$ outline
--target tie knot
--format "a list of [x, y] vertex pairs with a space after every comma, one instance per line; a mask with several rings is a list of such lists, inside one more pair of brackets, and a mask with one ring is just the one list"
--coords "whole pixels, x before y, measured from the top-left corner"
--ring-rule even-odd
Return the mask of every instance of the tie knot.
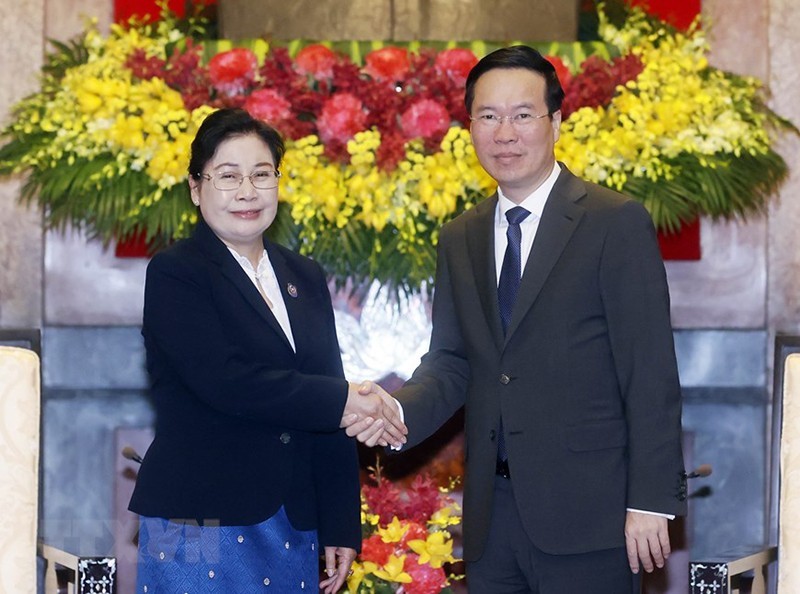
[[510, 209], [506, 212], [506, 217], [510, 225], [516, 225], [522, 222], [531, 212], [522, 207], [517, 206]]

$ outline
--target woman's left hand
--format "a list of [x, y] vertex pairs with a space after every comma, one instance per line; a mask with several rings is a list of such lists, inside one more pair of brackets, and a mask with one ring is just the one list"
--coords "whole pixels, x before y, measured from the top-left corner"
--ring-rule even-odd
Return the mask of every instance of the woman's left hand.
[[340, 590], [349, 574], [352, 563], [356, 556], [356, 551], [352, 548], [327, 546], [324, 548], [325, 554], [325, 571], [328, 578], [324, 580], [320, 583], [320, 588], [326, 594], [334, 594]]

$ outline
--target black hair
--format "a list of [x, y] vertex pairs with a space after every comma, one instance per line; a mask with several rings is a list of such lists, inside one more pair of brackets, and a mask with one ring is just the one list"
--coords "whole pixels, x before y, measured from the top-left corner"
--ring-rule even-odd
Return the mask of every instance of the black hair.
[[482, 75], [491, 70], [498, 69], [527, 69], [544, 77], [546, 85], [545, 98], [548, 112], [552, 114], [560, 109], [564, 98], [564, 93], [553, 65], [536, 50], [524, 45], [516, 45], [496, 50], [488, 54], [479, 61], [471, 70], [466, 81], [465, 96], [466, 113], [470, 113], [474, 99], [474, 88], [477, 81]]
[[207, 116], [199, 128], [191, 146], [191, 154], [188, 171], [191, 177], [199, 180], [206, 165], [213, 157], [220, 144], [229, 138], [254, 134], [261, 138], [271, 151], [277, 171], [285, 151], [285, 145], [279, 133], [273, 128], [264, 122], [253, 117], [244, 109], [227, 108], [218, 110]]

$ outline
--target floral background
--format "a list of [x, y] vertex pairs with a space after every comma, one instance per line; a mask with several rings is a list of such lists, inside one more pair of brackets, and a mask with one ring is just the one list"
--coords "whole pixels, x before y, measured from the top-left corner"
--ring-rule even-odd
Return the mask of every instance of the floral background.
[[[318, 259], [338, 282], [375, 280], [393, 289], [415, 292], [432, 280], [438, 227], [494, 190], [494, 183], [480, 168], [471, 145], [463, 101], [463, 83], [470, 66], [496, 46], [487, 42], [391, 45], [381, 43], [321, 44], [290, 43], [283, 47], [256, 40], [240, 44], [203, 38], [203, 21], [167, 17], [158, 22], [115, 26], [107, 37], [90, 26], [83, 37], [69, 44], [57, 44], [43, 71], [41, 91], [17, 104], [0, 153], [0, 173], [29, 173], [21, 198], [41, 204], [50, 226], [76, 225], [107, 241], [143, 234], [153, 249], [189, 233], [198, 216], [188, 199], [185, 180], [189, 144], [202, 118], [220, 106], [241, 106], [276, 126], [287, 138], [279, 216], [269, 233], [278, 240]], [[675, 229], [699, 216], [740, 217], [761, 210], [787, 169], [772, 147], [771, 130], [792, 126], [765, 107], [760, 82], [709, 68], [704, 31], [697, 25], [682, 33], [634, 8], [615, 20], [600, 9], [600, 44], [539, 44], [557, 68], [567, 94], [557, 155], [574, 173], [625, 192], [644, 203], [660, 229]]]

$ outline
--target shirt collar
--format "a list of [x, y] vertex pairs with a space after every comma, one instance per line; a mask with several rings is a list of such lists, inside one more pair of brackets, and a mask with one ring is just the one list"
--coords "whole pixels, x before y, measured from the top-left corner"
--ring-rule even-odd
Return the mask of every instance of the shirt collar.
[[530, 194], [519, 204], [515, 203], [505, 196], [499, 186], [497, 190], [498, 196], [498, 204], [497, 213], [499, 221], [505, 221], [505, 213], [512, 208], [516, 206], [521, 206], [536, 216], [537, 219], [541, 218], [546, 201], [561, 171], [558, 162], [554, 162], [554, 166], [552, 172], [544, 182]]
[[263, 250], [259, 260], [257, 269], [253, 268], [252, 264], [248, 258], [241, 255], [231, 247], [227, 246], [230, 252], [242, 268], [247, 271], [258, 277], [263, 276], [271, 272], [271, 267], [266, 249]]

